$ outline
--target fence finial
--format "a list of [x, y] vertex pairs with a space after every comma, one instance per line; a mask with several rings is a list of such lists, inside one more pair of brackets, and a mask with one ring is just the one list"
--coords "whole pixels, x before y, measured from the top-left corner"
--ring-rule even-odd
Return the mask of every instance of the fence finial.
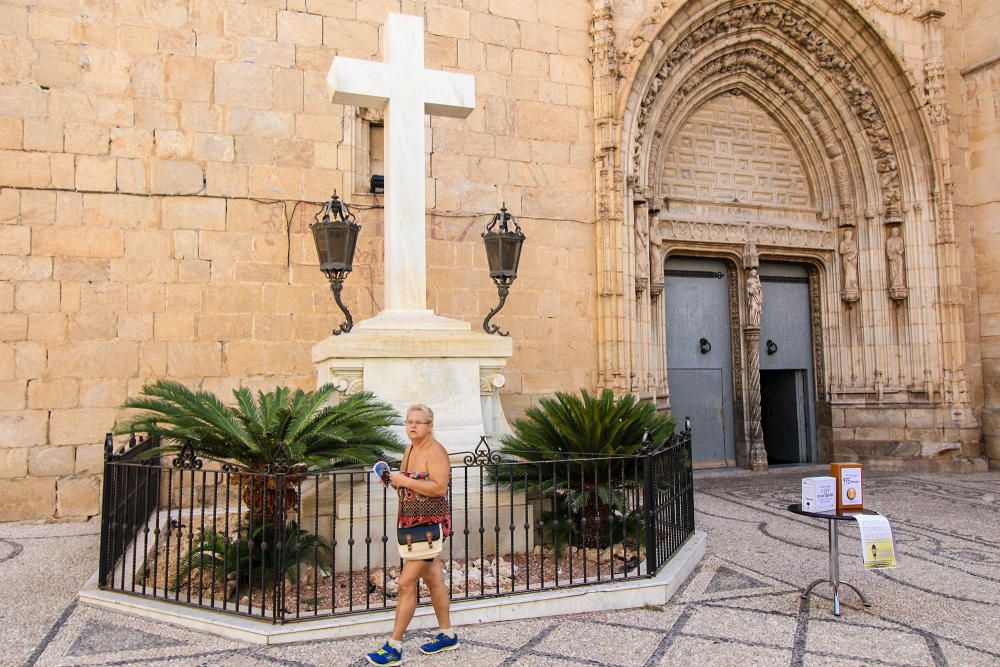
[[486, 435], [482, 435], [478, 443], [472, 452], [465, 455], [463, 463], [467, 466], [475, 465], [482, 466], [488, 464], [500, 463], [500, 457], [498, 452], [493, 452], [490, 447]]

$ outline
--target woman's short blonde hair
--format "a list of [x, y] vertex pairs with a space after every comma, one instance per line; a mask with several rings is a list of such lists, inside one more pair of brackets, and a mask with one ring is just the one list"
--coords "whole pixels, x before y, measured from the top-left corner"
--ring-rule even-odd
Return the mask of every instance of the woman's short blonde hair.
[[417, 403], [409, 406], [406, 412], [407, 416], [411, 412], [420, 412], [424, 414], [426, 419], [430, 425], [433, 425], [434, 419], [434, 414], [431, 408], [425, 404]]

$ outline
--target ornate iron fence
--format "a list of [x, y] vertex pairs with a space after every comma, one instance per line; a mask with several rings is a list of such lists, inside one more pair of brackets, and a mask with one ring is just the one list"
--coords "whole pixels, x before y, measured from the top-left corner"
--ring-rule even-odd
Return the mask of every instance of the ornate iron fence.
[[[198, 459], [187, 448], [167, 465], [141, 457], [154, 443], [140, 440], [116, 453], [107, 438], [101, 538], [100, 584], [101, 588], [280, 623], [393, 608], [401, 563], [395, 543], [396, 496], [365, 469], [300, 473], [278, 465], [268, 472], [247, 471], [227, 463]], [[453, 468], [450, 495], [454, 533], [442, 553], [445, 581], [453, 600], [479, 599], [654, 576], [694, 531], [690, 430], [686, 430], [636, 456], [539, 461], [503, 460], [483, 440]]]
[[666, 563], [694, 530], [693, 474], [691, 462], [691, 433], [689, 420], [685, 419], [685, 429], [672, 435], [665, 443], [647, 448], [644, 470], [644, 513], [645, 525], [652, 528], [645, 532], [646, 542], [647, 566], [652, 571], [656, 571]]
[[[125, 556], [128, 547], [132, 546], [134, 559], [139, 548], [137, 535], [147, 527], [149, 517], [158, 505], [161, 473], [159, 456], [143, 458], [144, 453], [160, 445], [158, 438], [147, 438], [132, 436], [115, 452], [113, 438], [109, 432], [105, 440], [104, 484], [102, 496], [102, 515], [100, 548], [99, 579], [104, 582], [115, 562]], [[102, 517], [115, 517], [115, 521], [105, 521]]]

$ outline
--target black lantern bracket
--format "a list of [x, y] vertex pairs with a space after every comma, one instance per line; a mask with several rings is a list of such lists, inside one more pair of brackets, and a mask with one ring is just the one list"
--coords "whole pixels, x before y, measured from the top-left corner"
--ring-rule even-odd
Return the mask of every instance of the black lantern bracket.
[[360, 225], [356, 223], [355, 216], [335, 192], [331, 198], [315, 216], [316, 222], [309, 226], [313, 233], [321, 270], [330, 282], [331, 290], [338, 306], [346, 317], [346, 321], [334, 328], [331, 334], [338, 335], [351, 331], [353, 327], [353, 319], [349, 310], [344, 304], [341, 296], [344, 280], [352, 270], [353, 262]]
[[[509, 336], [509, 331], [505, 331], [490, 321], [504, 306], [512, 284], [516, 278], [522, 245], [526, 238], [516, 220], [507, 210], [504, 203], [499, 212], [493, 216], [482, 235], [485, 244], [491, 279], [498, 288], [499, 304], [489, 311], [483, 322], [483, 327], [487, 334], [498, 334], [502, 336]], [[514, 229], [508, 227], [512, 222]]]

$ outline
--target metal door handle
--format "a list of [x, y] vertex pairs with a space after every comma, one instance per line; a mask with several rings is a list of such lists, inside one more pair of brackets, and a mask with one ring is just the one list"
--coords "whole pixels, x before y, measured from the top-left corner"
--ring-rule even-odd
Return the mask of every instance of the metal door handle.
[[706, 354], [710, 352], [712, 348], [711, 343], [704, 337], [699, 340], [699, 349], [702, 354]]

